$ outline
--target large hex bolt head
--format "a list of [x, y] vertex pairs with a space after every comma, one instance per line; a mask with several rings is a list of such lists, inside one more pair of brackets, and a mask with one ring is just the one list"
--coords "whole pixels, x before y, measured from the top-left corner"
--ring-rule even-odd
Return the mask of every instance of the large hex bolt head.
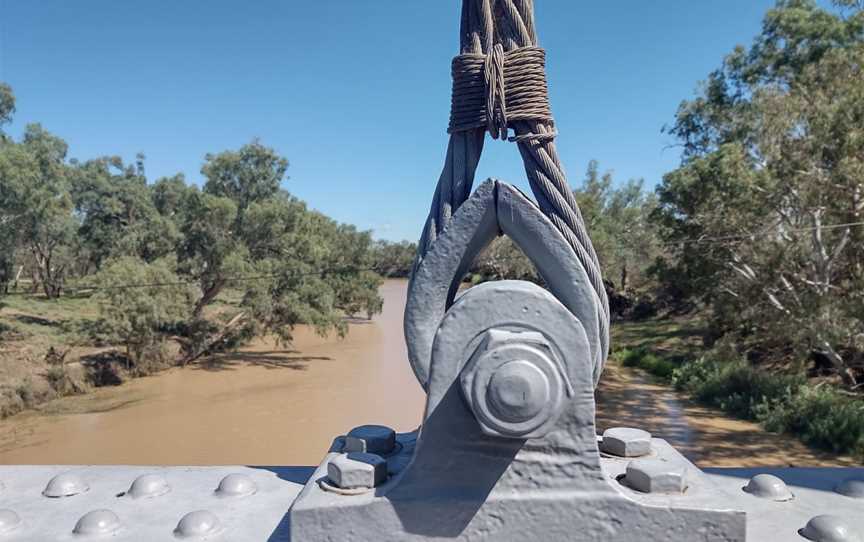
[[396, 441], [396, 435], [394, 430], [386, 426], [374, 425], [364, 425], [353, 429], [346, 435], [343, 452], [362, 452], [383, 455], [389, 454], [394, 450]]
[[640, 429], [619, 427], [621, 428], [611, 428], [605, 431], [600, 446], [601, 451], [608, 454], [624, 458], [641, 457], [647, 455], [651, 452], [651, 434], [646, 431]]
[[630, 462], [627, 467], [624, 482], [628, 486], [637, 491], [649, 493], [681, 494], [688, 488], [688, 469], [686, 464], [655, 459], [639, 459]]
[[387, 465], [385, 460], [379, 456], [374, 454], [358, 452], [352, 452], [334, 457], [327, 465], [328, 479], [338, 488], [347, 490], [360, 489], [371, 489], [383, 483], [387, 476]]
[[533, 331], [522, 332], [499, 329], [489, 329], [481, 338], [480, 342], [461, 374], [460, 379], [463, 395], [484, 433], [493, 436], [524, 439], [544, 437], [559, 418], [563, 408], [564, 396], [572, 393], [564, 368], [552, 345], [543, 334]]

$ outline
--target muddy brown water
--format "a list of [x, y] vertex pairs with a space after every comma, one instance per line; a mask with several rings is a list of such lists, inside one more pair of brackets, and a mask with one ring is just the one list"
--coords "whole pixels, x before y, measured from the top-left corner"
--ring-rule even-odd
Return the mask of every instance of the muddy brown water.
[[[406, 297], [406, 281], [391, 280], [383, 284], [384, 312], [371, 321], [352, 322], [347, 338], [323, 338], [304, 328], [298, 329], [290, 350], [263, 339], [239, 352], [218, 357], [210, 363], [170, 371], [78, 397], [66, 398], [48, 404], [36, 412], [25, 413], [0, 422], [0, 464], [194, 464], [317, 465], [335, 436], [363, 423], [383, 423], [404, 432], [416, 428], [421, 420], [425, 397], [407, 362], [401, 321]], [[814, 453], [791, 438], [767, 434], [752, 424], [728, 419], [714, 411], [690, 403], [635, 374], [610, 367], [598, 392], [598, 429], [624, 424], [646, 428], [677, 445], [687, 456], [703, 465], [804, 465], [853, 464], [852, 460]]]

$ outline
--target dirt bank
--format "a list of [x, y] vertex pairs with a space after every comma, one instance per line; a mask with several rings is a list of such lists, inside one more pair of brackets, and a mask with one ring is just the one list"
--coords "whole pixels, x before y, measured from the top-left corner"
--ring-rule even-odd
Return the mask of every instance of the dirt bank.
[[[404, 431], [414, 429], [421, 419], [425, 398], [407, 363], [402, 328], [405, 281], [389, 281], [383, 286], [384, 312], [370, 322], [354, 322], [346, 339], [318, 337], [307, 329], [298, 329], [292, 349], [278, 348], [272, 341], [260, 340], [236, 353], [223, 355], [206, 364], [169, 371], [77, 397], [69, 397], [46, 403], [37, 411], [20, 414], [0, 422], [0, 463], [195, 464], [317, 464], [334, 436], [362, 423], [384, 423]], [[598, 429], [619, 425], [642, 427], [670, 441], [701, 465], [832, 465], [853, 463], [850, 459], [815, 453], [791, 438], [767, 434], [753, 424], [728, 419], [720, 413], [682, 400], [673, 392], [610, 364], [598, 392]]]

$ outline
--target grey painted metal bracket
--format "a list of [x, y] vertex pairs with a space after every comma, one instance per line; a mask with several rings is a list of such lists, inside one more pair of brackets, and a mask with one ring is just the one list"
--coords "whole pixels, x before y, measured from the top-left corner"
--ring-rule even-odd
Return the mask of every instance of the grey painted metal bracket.
[[533, 263], [549, 290], [579, 319], [588, 336], [592, 356], [594, 385], [598, 383], [608, 351], [608, 345], [601, 342], [599, 327], [599, 302], [575, 253], [566, 240], [532, 200], [517, 189], [503, 182], [491, 179], [479, 186], [468, 200], [454, 214], [448, 227], [431, 248], [415, 271], [410, 282], [404, 320], [404, 324], [409, 360], [418, 380], [425, 390], [430, 368], [432, 344], [440, 322], [453, 302], [463, 277], [478, 255], [500, 234], [508, 235]]
[[[616, 428], [596, 436], [594, 392], [608, 348], [599, 335], [598, 301], [572, 249], [535, 205], [519, 191], [499, 181], [488, 181], [458, 211], [417, 268], [410, 284], [405, 329], [412, 366], [428, 397], [421, 429], [401, 435], [383, 426], [363, 425], [336, 439], [318, 468], [180, 467], [0, 467], [0, 542], [174, 541], [391, 541], [476, 540], [743, 542], [781, 541], [864, 542], [864, 469], [700, 470], [664, 441], [636, 428]], [[460, 279], [479, 252], [501, 233], [509, 235], [537, 267], [548, 289], [522, 281], [502, 281], [475, 286], [457, 296]]]
[[[472, 539], [521, 540], [536, 536], [544, 540], [617, 540], [744, 541], [747, 532], [744, 512], [687, 503], [641, 502], [632, 498], [619, 480], [610, 481], [603, 471], [594, 423], [594, 393], [609, 346], [599, 340], [599, 303], [573, 250], [533, 202], [511, 186], [491, 180], [481, 185], [453, 216], [450, 223], [419, 264], [410, 282], [404, 329], [412, 367], [428, 395], [424, 419], [416, 439], [396, 454], [386, 482], [368, 482], [367, 493], [346, 495], [332, 490], [328, 464], [350, 465], [338, 444], [294, 503], [290, 513], [293, 540], [403, 540]], [[497, 235], [508, 234], [536, 266], [549, 290], [523, 281], [500, 281], [472, 287], [457, 297], [460, 281], [475, 258]], [[648, 492], [685, 491], [695, 466], [675, 454], [672, 464], [646, 457], [627, 467], [627, 486]]]

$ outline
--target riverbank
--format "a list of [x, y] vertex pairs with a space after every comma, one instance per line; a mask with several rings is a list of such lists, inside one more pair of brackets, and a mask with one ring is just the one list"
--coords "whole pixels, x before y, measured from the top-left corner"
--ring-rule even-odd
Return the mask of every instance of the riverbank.
[[[292, 349], [277, 348], [271, 340], [259, 340], [235, 353], [221, 355], [206, 363], [171, 370], [79, 396], [62, 398], [0, 422], [0, 463], [71, 464], [317, 464], [333, 437], [363, 423], [384, 423], [404, 432], [415, 428], [421, 420], [425, 398], [408, 365], [402, 331], [402, 315], [406, 294], [405, 281], [387, 281], [381, 291], [385, 301], [383, 313], [370, 321], [353, 321], [346, 339], [322, 338], [305, 328], [298, 328]], [[598, 430], [619, 425], [642, 427], [669, 441], [702, 466], [774, 466], [853, 465], [852, 459], [814, 452], [790, 437], [768, 434], [753, 423], [729, 419], [718, 411], [697, 405], [631, 370], [610, 362], [598, 391]]]

